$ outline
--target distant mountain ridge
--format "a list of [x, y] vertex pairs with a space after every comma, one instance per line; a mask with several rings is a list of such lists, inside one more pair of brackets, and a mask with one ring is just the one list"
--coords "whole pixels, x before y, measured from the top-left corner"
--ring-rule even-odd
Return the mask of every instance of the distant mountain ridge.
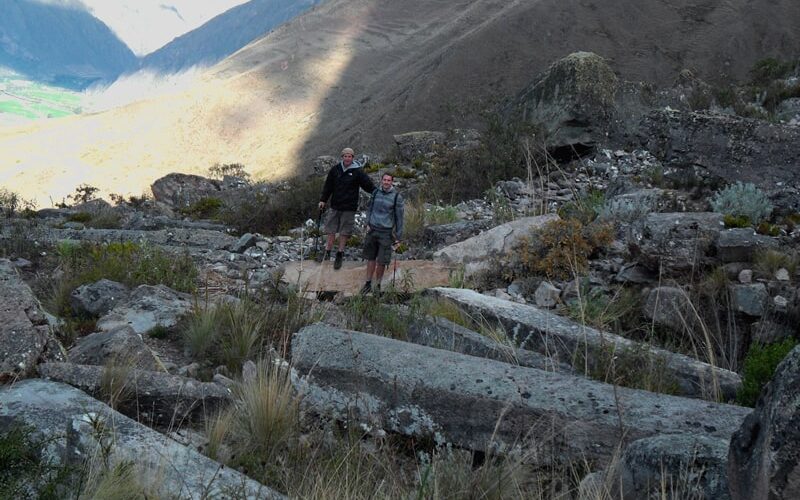
[[250, 2], [234, 7], [212, 19], [198, 28], [176, 38], [171, 42], [142, 59], [141, 68], [153, 70], [163, 73], [180, 71], [195, 65], [211, 65], [232, 54], [252, 41], [266, 35], [268, 32], [319, 3], [322, 0], [251, 0]]
[[0, 64], [33, 79], [71, 88], [82, 88], [100, 80], [112, 80], [122, 73], [138, 66], [138, 60], [131, 50], [103, 23], [85, 10], [53, 4], [48, 4], [26, 0], [4, 0], [0, 17]]

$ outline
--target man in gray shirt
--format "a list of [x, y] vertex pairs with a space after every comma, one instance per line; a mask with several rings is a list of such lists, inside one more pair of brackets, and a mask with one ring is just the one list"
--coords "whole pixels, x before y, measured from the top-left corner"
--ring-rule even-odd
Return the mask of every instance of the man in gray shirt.
[[380, 293], [380, 285], [386, 266], [390, 263], [392, 250], [399, 246], [403, 232], [404, 202], [402, 197], [393, 186], [393, 175], [389, 173], [384, 173], [381, 179], [381, 186], [373, 192], [367, 214], [367, 233], [364, 244], [363, 256], [367, 261], [366, 282], [359, 293], [366, 294], [373, 290], [372, 279], [374, 274], [377, 282], [374, 290]]

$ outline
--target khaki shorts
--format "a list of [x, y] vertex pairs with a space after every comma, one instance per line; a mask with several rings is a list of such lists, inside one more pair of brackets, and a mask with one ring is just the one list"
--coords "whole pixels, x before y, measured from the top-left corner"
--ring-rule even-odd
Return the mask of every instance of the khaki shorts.
[[334, 209], [330, 209], [327, 216], [324, 227], [324, 234], [336, 234], [349, 236], [353, 234], [355, 222], [355, 211], [339, 211]]
[[379, 263], [385, 266], [389, 264], [391, 260], [392, 248], [393, 240], [391, 232], [385, 231], [376, 231], [374, 230], [367, 233], [364, 243], [363, 254], [363, 259], [370, 261], [375, 260]]

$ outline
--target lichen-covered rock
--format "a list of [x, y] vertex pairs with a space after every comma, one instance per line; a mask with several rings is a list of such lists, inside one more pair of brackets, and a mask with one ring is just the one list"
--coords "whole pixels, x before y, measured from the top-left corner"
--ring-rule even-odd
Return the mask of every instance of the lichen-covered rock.
[[107, 313], [111, 310], [118, 304], [126, 301], [130, 293], [130, 289], [126, 285], [106, 279], [102, 279], [97, 282], [79, 286], [70, 294], [70, 305], [75, 313], [79, 315], [101, 316]]
[[151, 190], [156, 201], [167, 205], [172, 208], [177, 209], [187, 208], [205, 198], [219, 197], [220, 186], [217, 181], [196, 175], [177, 173], [171, 173], [155, 181], [151, 186]]
[[777, 247], [777, 240], [768, 236], [758, 234], [751, 228], [732, 228], [720, 232], [717, 244], [717, 255], [718, 259], [725, 263], [736, 262], [751, 262], [757, 251], [773, 248]]
[[140, 369], [155, 371], [163, 371], [163, 367], [156, 356], [145, 344], [141, 336], [130, 327], [126, 325], [107, 332], [98, 332], [79, 338], [69, 352], [69, 359], [71, 363], [102, 366], [112, 362], [125, 363]]
[[618, 88], [618, 81], [613, 71], [603, 58], [591, 52], [576, 52], [556, 61], [529, 86], [518, 95], [511, 107], [511, 114], [526, 123], [544, 128], [549, 147], [555, 149], [566, 147], [591, 146], [605, 137], [610, 120], [614, 113], [615, 96]]
[[713, 253], [720, 232], [723, 228], [723, 214], [707, 212], [697, 212], [695, 213], [655, 213], [648, 215], [638, 227], [631, 231], [628, 242], [637, 252], [640, 262], [656, 273], [668, 276], [680, 276], [713, 262]]
[[764, 389], [753, 412], [745, 419], [741, 426], [732, 436], [729, 451], [728, 475], [732, 500], [769, 499], [795, 499], [800, 497], [800, 416], [800, 347], [795, 347], [779, 365], [771, 381]]
[[50, 327], [38, 301], [29, 287], [20, 277], [14, 265], [8, 259], [0, 259], [0, 383], [22, 377], [26, 377], [35, 370], [36, 363], [46, 350], [49, 343], [57, 348], [58, 342], [50, 337]]
[[682, 331], [687, 329], [691, 329], [696, 322], [696, 316], [692, 309], [690, 300], [686, 292], [680, 288], [663, 286], [652, 289], [649, 293], [644, 305], [643, 310], [644, 316], [655, 323], [677, 331]]
[[157, 327], [169, 328], [175, 326], [181, 318], [192, 309], [191, 296], [175, 291], [163, 285], [141, 285], [133, 291], [127, 301], [118, 305], [108, 314], [99, 319], [97, 323], [97, 328], [102, 331], [112, 331], [122, 327], [129, 326], [135, 332], [141, 335], [146, 333]]
[[397, 146], [400, 156], [404, 161], [410, 162], [419, 158], [424, 157], [428, 154], [433, 152], [436, 145], [443, 145], [446, 137], [446, 133], [435, 131], [416, 131], [395, 135], [394, 140]]

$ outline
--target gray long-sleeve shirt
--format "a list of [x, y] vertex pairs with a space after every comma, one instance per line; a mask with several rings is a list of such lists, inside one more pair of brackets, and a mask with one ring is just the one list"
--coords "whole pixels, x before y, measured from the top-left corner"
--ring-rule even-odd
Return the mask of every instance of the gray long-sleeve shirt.
[[404, 207], [404, 201], [402, 196], [392, 187], [389, 191], [385, 191], [381, 188], [376, 189], [373, 193], [369, 206], [367, 216], [367, 223], [372, 229], [380, 231], [392, 231], [397, 239], [401, 239], [403, 231]]

